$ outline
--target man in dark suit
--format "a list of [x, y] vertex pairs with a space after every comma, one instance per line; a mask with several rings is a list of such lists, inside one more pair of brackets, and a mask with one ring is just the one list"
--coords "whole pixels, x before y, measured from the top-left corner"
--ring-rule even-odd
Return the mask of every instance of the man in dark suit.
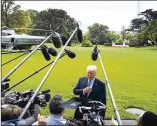
[[[106, 92], [105, 83], [104, 83], [100, 80], [96, 78], [96, 73], [97, 67], [92, 65], [90, 66], [88, 66], [86, 70], [87, 73], [87, 77], [81, 77], [78, 82], [74, 89], [73, 88], [73, 93], [76, 95], [80, 95], [81, 98], [87, 98], [95, 101], [99, 101], [106, 105]], [[105, 117], [105, 111], [101, 111], [100, 114], [100, 116]]]

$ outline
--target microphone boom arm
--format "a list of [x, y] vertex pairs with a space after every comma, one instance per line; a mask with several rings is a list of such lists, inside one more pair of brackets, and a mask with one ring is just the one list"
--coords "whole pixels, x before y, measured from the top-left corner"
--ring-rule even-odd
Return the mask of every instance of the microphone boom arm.
[[104, 75], [104, 76], [106, 80], [106, 84], [108, 88], [109, 93], [111, 98], [112, 103], [116, 117], [117, 117], [118, 125], [122, 125], [122, 124], [118, 110], [116, 106], [116, 105], [112, 92], [109, 82], [109, 80], [108, 80], [106, 72], [104, 67], [103, 64], [100, 53], [98, 50], [98, 57], [99, 57], [102, 68]]
[[[9, 91], [13, 88], [17, 86], [21, 83], [28, 79], [39, 72], [47, 67], [53, 63], [55, 61], [53, 61], [49, 63], [43, 67], [31, 74], [20, 81], [15, 84], [11, 87], [7, 89], [2, 92], [2, 96], [4, 96], [5, 93]], [[65, 56], [66, 55], [68, 54], [65, 53], [59, 57], [59, 59]]]
[[24, 53], [8, 61], [2, 64], [1, 66], [3, 66], [15, 60], [28, 53], [30, 51], [28, 51]]
[[21, 62], [10, 71], [9, 72], [7, 75], [2, 78], [1, 82], [5, 81], [8, 77], [16, 71], [18, 67], [20, 67], [31, 55], [40, 47], [54, 34], [51, 34], [46, 38], [45, 39], [42, 43], [39, 44], [41, 45], [39, 45], [25, 57]]
[[70, 37], [66, 43], [63, 47], [62, 49], [52, 64], [52, 67], [51, 65], [49, 69], [40, 83], [35, 92], [31, 98], [28, 102], [23, 111], [19, 118], [20, 119], [22, 119], [25, 114], [29, 108], [30, 106], [33, 102], [39, 91], [44, 83], [51, 72], [58, 60], [61, 54], [62, 54], [66, 47], [69, 43], [71, 39], [74, 35], [78, 28], [79, 27], [75, 28], [75, 29]]

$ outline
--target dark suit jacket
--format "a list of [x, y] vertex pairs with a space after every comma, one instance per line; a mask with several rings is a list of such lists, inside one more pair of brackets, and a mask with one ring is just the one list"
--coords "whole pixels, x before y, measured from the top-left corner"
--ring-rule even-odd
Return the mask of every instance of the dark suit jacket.
[[[76, 95], [80, 95], [81, 98], [86, 98], [91, 99], [95, 101], [99, 101], [105, 104], [106, 106], [106, 92], [105, 83], [104, 83], [98, 79], [96, 77], [92, 87], [92, 91], [89, 95], [88, 98], [86, 94], [83, 94], [83, 89], [87, 87], [88, 82], [88, 78], [86, 77], [81, 77], [78, 82], [74, 89], [73, 88], [73, 93]], [[106, 113], [102, 114], [105, 115], [105, 114]]]

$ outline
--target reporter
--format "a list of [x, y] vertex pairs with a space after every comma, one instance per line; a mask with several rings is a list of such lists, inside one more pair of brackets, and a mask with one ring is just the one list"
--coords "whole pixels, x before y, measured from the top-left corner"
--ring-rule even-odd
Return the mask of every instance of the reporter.
[[65, 124], [67, 120], [63, 118], [64, 108], [58, 107], [63, 103], [62, 96], [58, 95], [55, 95], [55, 96], [51, 98], [49, 104], [49, 108], [50, 114], [46, 122], [47, 122], [47, 125], [65, 125]]

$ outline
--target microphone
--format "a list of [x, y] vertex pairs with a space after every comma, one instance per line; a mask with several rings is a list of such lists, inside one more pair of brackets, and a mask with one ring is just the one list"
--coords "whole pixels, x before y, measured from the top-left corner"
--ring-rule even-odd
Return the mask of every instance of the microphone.
[[79, 42], [82, 42], [83, 40], [83, 36], [82, 31], [79, 27], [79, 24], [77, 23], [78, 28], [77, 31], [77, 37]]
[[48, 52], [48, 49], [46, 45], [44, 45], [41, 47], [41, 51], [44, 57], [48, 62], [51, 58]]
[[52, 55], [53, 56], [57, 56], [58, 54], [58, 53], [54, 48], [50, 47], [49, 49], [48, 47], [48, 53]]
[[72, 58], [72, 59], [76, 57], [76, 54], [73, 52], [69, 50], [67, 50], [65, 49], [66, 54], [71, 58]]
[[54, 36], [52, 36], [52, 40], [55, 47], [58, 48], [62, 47], [63, 44], [60, 36], [59, 33], [55, 32], [54, 31]]
[[98, 46], [96, 46], [93, 51], [91, 55], [91, 59], [94, 61], [96, 61], [98, 56], [98, 52], [99, 54], [97, 47]]

